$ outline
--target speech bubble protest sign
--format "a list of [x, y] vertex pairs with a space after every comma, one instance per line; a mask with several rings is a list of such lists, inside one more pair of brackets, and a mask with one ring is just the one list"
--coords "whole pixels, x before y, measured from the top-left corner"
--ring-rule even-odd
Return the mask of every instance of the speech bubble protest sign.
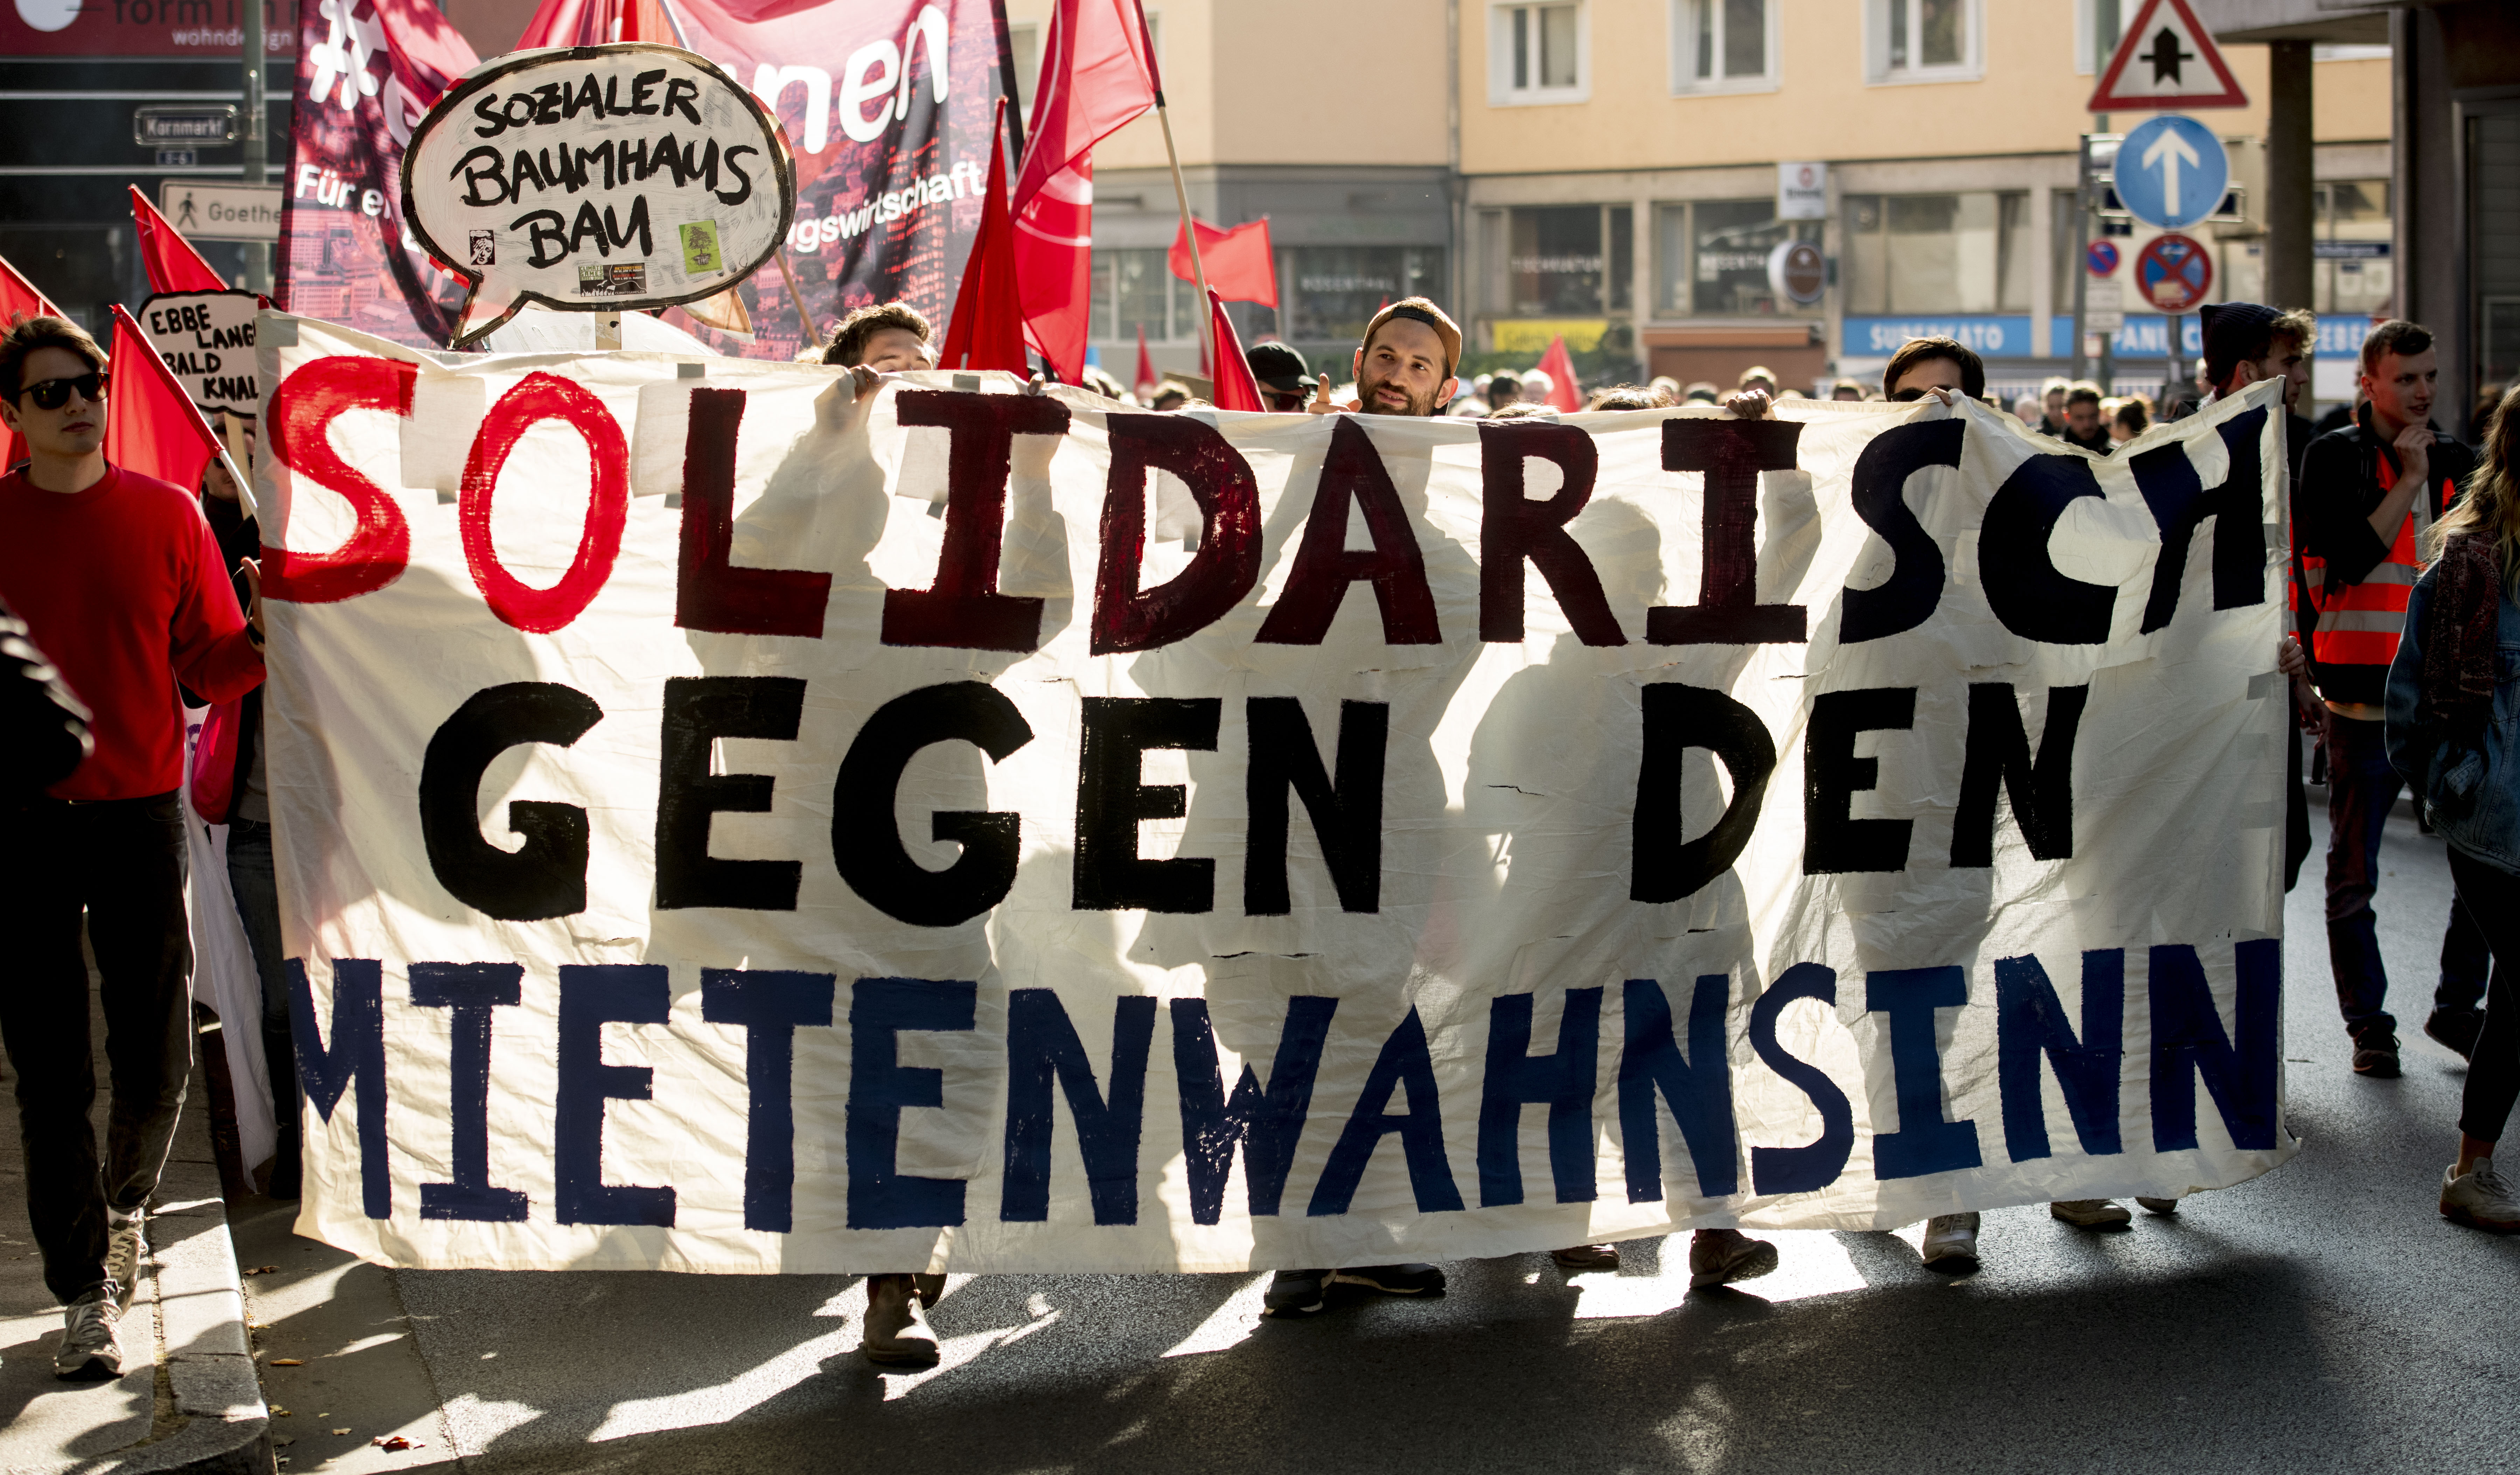
[[452, 341], [464, 347], [499, 326], [528, 301], [565, 310], [606, 311], [685, 303], [722, 291], [766, 261], [788, 230], [796, 198], [792, 158], [775, 119], [723, 69], [696, 54], [647, 42], [529, 51], [500, 58], [466, 74], [422, 119], [403, 157], [404, 217], [429, 253], [472, 284]]
[[136, 316], [148, 340], [176, 378], [188, 398], [206, 415], [220, 410], [251, 421], [258, 413], [259, 394], [255, 371], [255, 317], [261, 302], [253, 291], [230, 291], [153, 294], [142, 303]]

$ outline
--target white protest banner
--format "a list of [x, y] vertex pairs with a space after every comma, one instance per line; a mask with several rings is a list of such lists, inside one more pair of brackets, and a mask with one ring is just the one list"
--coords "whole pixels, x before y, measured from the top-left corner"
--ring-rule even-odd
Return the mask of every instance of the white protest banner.
[[1523, 421], [1138, 413], [1070, 389], [1027, 396], [1006, 377], [905, 376], [857, 402], [841, 370], [644, 354], [459, 358], [266, 317], [270, 776], [308, 1134], [303, 1233], [398, 1265], [724, 1271], [1213, 1271], [1488, 1255], [1710, 1226], [1881, 1229], [1962, 1208], [2228, 1186], [2285, 1161], [2277, 926], [2286, 699], [2279, 677], [2277, 389], [2264, 384], [2096, 460], [1974, 406], [1785, 404], [1766, 423], [1690, 410]]
[[414, 130], [401, 161], [404, 214], [424, 246], [472, 284], [453, 342], [475, 341], [528, 301], [568, 310], [624, 310], [688, 302], [721, 291], [765, 262], [787, 233], [796, 202], [793, 165], [784, 134], [760, 102], [713, 63], [675, 47], [634, 42], [518, 52], [471, 69], [436, 102]]
[[255, 375], [254, 335], [260, 300], [254, 292], [231, 290], [154, 294], [141, 303], [136, 316], [148, 340], [178, 380], [186, 396], [206, 415], [221, 410], [250, 419], [259, 413], [259, 392]]

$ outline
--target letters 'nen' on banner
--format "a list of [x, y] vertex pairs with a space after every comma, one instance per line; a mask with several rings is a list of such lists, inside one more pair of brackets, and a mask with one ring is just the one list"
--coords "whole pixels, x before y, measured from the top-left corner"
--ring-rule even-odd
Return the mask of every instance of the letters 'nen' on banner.
[[1079, 391], [910, 375], [859, 402], [832, 368], [631, 354], [445, 361], [276, 314], [260, 325], [272, 628], [268, 763], [309, 1138], [301, 1232], [400, 1265], [721, 1270], [1198, 1271], [1482, 1256], [1710, 1226], [1884, 1229], [1954, 1209], [2227, 1186], [2284, 1161], [2278, 870], [2287, 705], [2275, 659], [2281, 432], [2264, 384], [2095, 460], [1973, 407], [1787, 404], [1773, 423], [1683, 410], [1519, 422], [1136, 413]]

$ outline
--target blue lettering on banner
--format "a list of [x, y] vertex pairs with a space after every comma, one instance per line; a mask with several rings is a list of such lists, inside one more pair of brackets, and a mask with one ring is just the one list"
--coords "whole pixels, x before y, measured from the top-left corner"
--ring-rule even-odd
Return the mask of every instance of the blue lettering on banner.
[[1749, 1042], [1767, 1067], [1808, 1095], [1822, 1117], [1822, 1130], [1815, 1141], [1796, 1147], [1754, 1146], [1750, 1151], [1754, 1191], [1762, 1195], [1816, 1191], [1835, 1182], [1850, 1157], [1854, 1139], [1851, 1101], [1820, 1067], [1786, 1053], [1777, 1036], [1778, 1025], [1786, 1005], [1804, 998], [1833, 1006], [1836, 992], [1836, 971], [1821, 963], [1804, 962], [1788, 967], [1752, 1006]]
[[794, 1131], [792, 1101], [794, 1032], [798, 1026], [828, 1027], [832, 1023], [835, 974], [798, 971], [705, 968], [701, 972], [703, 1020], [744, 1027], [746, 1040], [747, 1121], [743, 1203], [745, 1229], [779, 1233], [791, 1231], [794, 1168]]
[[1249, 1211], [1253, 1217], [1277, 1216], [1303, 1128], [1337, 999], [1295, 995], [1287, 1000], [1287, 1013], [1265, 1091], [1246, 1061], [1228, 1099], [1219, 1068], [1207, 1000], [1192, 998], [1170, 1000], [1177, 1088], [1183, 1124], [1185, 1172], [1194, 1224], [1218, 1225], [1233, 1158], [1238, 1146], [1242, 1153]]
[[976, 982], [866, 977], [854, 983], [850, 1012], [851, 1073], [845, 1134], [848, 1180], [846, 1217], [848, 1229], [950, 1228], [965, 1223], [966, 1184], [960, 1181], [900, 1175], [896, 1168], [900, 1114], [904, 1108], [943, 1106], [943, 1072], [938, 1068], [902, 1066], [898, 1062], [898, 1034], [909, 1031], [970, 1031], [975, 1024]]
[[379, 960], [339, 959], [335, 960], [329, 1049], [318, 1027], [308, 972], [302, 959], [287, 960], [293, 1052], [299, 1083], [322, 1120], [329, 1123], [345, 1090], [356, 1085], [356, 1124], [361, 1165], [363, 1210], [369, 1219], [390, 1218], [390, 1178], [386, 1156], [386, 1097], [382, 1001], [382, 963]]
[[[1385, 1136], [1397, 1133], [1401, 1139], [1417, 1209], [1421, 1213], [1462, 1210], [1464, 1206], [1451, 1172], [1444, 1141], [1439, 1094], [1424, 1025], [1414, 1005], [1383, 1046], [1324, 1170], [1307, 1209], [1308, 1217], [1345, 1215], [1375, 1148]], [[1395, 1114], [1386, 1111], [1395, 1091], [1405, 1089], [1408, 1110]]]
[[2034, 956], [1997, 960], [1999, 1085], [2008, 1155], [2014, 1163], [2051, 1156], [2039, 1067], [2043, 1051], [2053, 1070], [2083, 1153], [2107, 1156], [2123, 1151], [2119, 1124], [2120, 1074], [2123, 1057], [2124, 949], [2089, 950], [2082, 954], [2082, 1029], [2078, 1039], [2046, 970]]
[[1493, 998], [1478, 1131], [1477, 1161], [1482, 1206], [1518, 1204], [1525, 1200], [1519, 1158], [1519, 1130], [1522, 1107], [1531, 1104], [1548, 1105], [1548, 1140], [1556, 1202], [1589, 1202], [1597, 1198], [1591, 1111], [1598, 1085], [1599, 1019], [1602, 988], [1565, 990], [1556, 1051], [1536, 1057], [1530, 1053], [1535, 996], [1527, 993]]
[[1700, 1198], [1722, 1198], [1738, 1192], [1737, 1134], [1725, 1038], [1731, 979], [1720, 972], [1697, 977], [1688, 1023], [1688, 1052], [1684, 1057], [1675, 1040], [1671, 1006], [1657, 980], [1627, 979], [1623, 1005], [1625, 1040], [1619, 1072], [1621, 1135], [1629, 1199], [1632, 1203], [1659, 1201], [1665, 1196], [1655, 1097], [1659, 1094], [1681, 1131], [1691, 1157]]
[[1884, 1181], [1978, 1167], [1982, 1163], [1975, 1123], [1946, 1119], [1936, 1029], [1938, 1010], [1966, 1005], [1965, 973], [1959, 966], [1874, 970], [1868, 974], [1867, 1010], [1886, 1014], [1899, 1126], [1895, 1132], [1874, 1132], [1875, 1177]]
[[2158, 945], [2150, 949], [2150, 995], [2153, 1034], [2151, 1101], [2155, 1149], [2163, 1151], [2197, 1148], [2195, 1079], [2201, 1077], [2223, 1119], [2235, 1149], [2268, 1150], [2277, 1146], [2278, 1026], [2281, 969], [2280, 942], [2272, 938], [2240, 942], [2235, 949], [2234, 1021], [2228, 1033], [2194, 947]]
[[526, 1194], [488, 1182], [488, 1103], [494, 1008], [520, 1005], [522, 965], [513, 962], [414, 961], [408, 970], [411, 998], [414, 1006], [448, 1008], [451, 1017], [449, 1116], [452, 1182], [423, 1182], [420, 1211], [422, 1219], [483, 1222], [523, 1222], [528, 1215]]
[[1019, 988], [1010, 993], [1007, 1037], [1009, 1090], [1000, 1218], [1006, 1222], [1040, 1222], [1048, 1219], [1054, 1124], [1053, 1081], [1063, 1090], [1076, 1129], [1095, 1224], [1131, 1225], [1138, 1223], [1138, 1173], [1146, 1081], [1157, 1001], [1148, 996], [1125, 996], [1115, 1000], [1108, 1095], [1099, 1088], [1090, 1058], [1055, 991]]
[[652, 1098], [652, 1066], [608, 1065], [602, 1060], [601, 1026], [608, 1022], [667, 1024], [670, 1006], [668, 969], [662, 964], [563, 964], [559, 967], [558, 1068], [553, 1135], [557, 1219], [562, 1224], [674, 1226], [677, 1190], [670, 1186], [618, 1185], [602, 1182], [602, 1152], [607, 1099], [645, 1100]]

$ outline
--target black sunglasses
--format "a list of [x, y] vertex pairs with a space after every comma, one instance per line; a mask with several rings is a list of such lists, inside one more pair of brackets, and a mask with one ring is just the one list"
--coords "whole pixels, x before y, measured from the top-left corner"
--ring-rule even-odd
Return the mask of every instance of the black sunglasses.
[[89, 404], [101, 403], [103, 394], [110, 380], [110, 374], [102, 369], [76, 377], [51, 379], [25, 386], [21, 394], [31, 399], [37, 408], [47, 411], [59, 410], [66, 405], [71, 392], [75, 390]]

